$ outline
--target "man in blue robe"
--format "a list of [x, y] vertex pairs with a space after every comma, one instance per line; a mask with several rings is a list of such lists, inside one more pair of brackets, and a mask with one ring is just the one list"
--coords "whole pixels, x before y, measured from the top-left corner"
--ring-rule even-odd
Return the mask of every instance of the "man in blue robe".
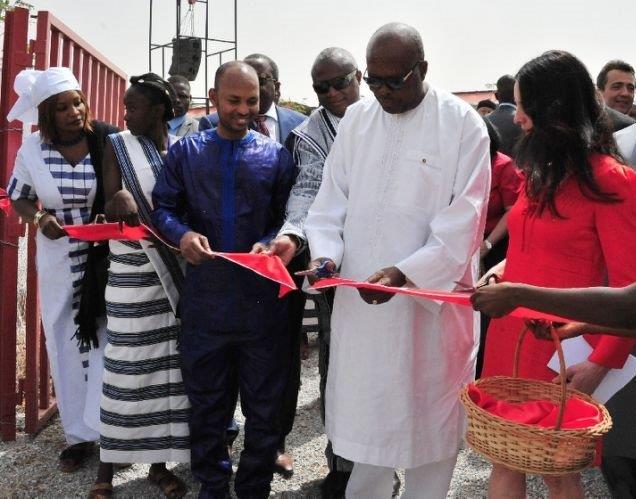
[[257, 73], [245, 63], [233, 61], [219, 67], [211, 94], [220, 115], [218, 128], [186, 137], [172, 146], [153, 193], [155, 226], [173, 244], [178, 245], [188, 264], [180, 306], [182, 329], [180, 344], [184, 385], [192, 406], [190, 425], [193, 473], [202, 483], [200, 498], [226, 498], [232, 469], [224, 439], [228, 406], [231, 402], [228, 377], [233, 368], [238, 371], [242, 407], [246, 420], [245, 443], [234, 484], [238, 498], [268, 498], [280, 431], [277, 420], [289, 366], [286, 300], [278, 300], [278, 285], [234, 264], [213, 256], [212, 251], [247, 252], [270, 241], [283, 224], [286, 203], [293, 180], [294, 166], [290, 155], [279, 143], [247, 129], [259, 107], [259, 86]]

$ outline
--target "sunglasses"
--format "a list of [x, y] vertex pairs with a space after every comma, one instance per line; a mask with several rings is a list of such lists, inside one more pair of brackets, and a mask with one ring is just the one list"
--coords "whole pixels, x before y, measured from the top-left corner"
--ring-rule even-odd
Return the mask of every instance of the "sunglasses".
[[384, 85], [391, 90], [400, 90], [405, 86], [406, 82], [413, 73], [418, 64], [423, 61], [419, 61], [414, 64], [406, 75], [402, 77], [396, 77], [382, 78], [367, 75], [368, 69], [365, 72], [365, 76], [363, 76], [364, 81], [365, 81], [371, 90], [378, 90]]
[[316, 82], [312, 85], [314, 90], [318, 94], [327, 94], [332, 86], [336, 91], [340, 91], [348, 87], [354, 79], [356, 74], [358, 70], [354, 69], [353, 71], [346, 75], [318, 82]]

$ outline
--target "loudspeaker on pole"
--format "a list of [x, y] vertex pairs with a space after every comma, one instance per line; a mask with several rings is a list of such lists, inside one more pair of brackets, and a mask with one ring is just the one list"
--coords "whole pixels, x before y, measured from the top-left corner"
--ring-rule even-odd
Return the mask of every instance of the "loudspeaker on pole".
[[180, 75], [185, 77], [190, 81], [195, 81], [201, 62], [201, 55], [202, 43], [200, 38], [192, 37], [179, 37], [172, 40], [173, 49], [171, 66], [168, 71], [170, 75]]

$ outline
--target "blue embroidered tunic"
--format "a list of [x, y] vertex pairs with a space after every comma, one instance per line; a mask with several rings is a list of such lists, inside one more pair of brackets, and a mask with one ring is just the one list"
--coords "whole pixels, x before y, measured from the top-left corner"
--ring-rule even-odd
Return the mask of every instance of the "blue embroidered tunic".
[[[165, 167], [159, 177], [153, 193], [154, 210], [152, 217], [154, 225], [173, 244], [178, 246], [183, 235], [191, 230], [206, 236], [213, 251], [227, 252], [249, 252], [255, 242], [268, 242], [276, 235], [284, 220], [286, 203], [294, 178], [295, 170], [291, 155], [277, 142], [250, 131], [243, 139], [234, 141], [223, 139], [214, 129], [184, 137], [170, 148]], [[206, 322], [221, 331], [251, 331], [260, 329], [276, 318], [278, 308], [277, 285], [249, 271], [221, 259], [214, 259], [196, 267], [188, 265], [181, 303], [181, 309], [184, 319], [202, 314]]]

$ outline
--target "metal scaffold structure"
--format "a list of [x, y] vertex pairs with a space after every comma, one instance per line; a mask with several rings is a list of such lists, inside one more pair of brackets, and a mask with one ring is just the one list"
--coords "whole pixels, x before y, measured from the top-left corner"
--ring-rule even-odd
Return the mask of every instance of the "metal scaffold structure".
[[[170, 40], [166, 41], [166, 34], [172, 30], [166, 27], [165, 22], [168, 18], [164, 0], [149, 0], [149, 70], [159, 74], [166, 79], [169, 74], [175, 74], [174, 70], [190, 65], [194, 66], [187, 75], [182, 71], [178, 71], [192, 82], [196, 81], [203, 84], [203, 96], [194, 95], [200, 85], [193, 87], [193, 103], [205, 103], [206, 112], [211, 111], [207, 91], [210, 87], [210, 71], [227, 61], [237, 59], [237, 7], [238, 0], [215, 0], [213, 7], [212, 0], [175, 0], [175, 31]], [[170, 68], [166, 67], [166, 56], [170, 57], [171, 63]], [[199, 75], [199, 62], [203, 70], [203, 75]], [[212, 18], [215, 23], [214, 30], [212, 26]]]

